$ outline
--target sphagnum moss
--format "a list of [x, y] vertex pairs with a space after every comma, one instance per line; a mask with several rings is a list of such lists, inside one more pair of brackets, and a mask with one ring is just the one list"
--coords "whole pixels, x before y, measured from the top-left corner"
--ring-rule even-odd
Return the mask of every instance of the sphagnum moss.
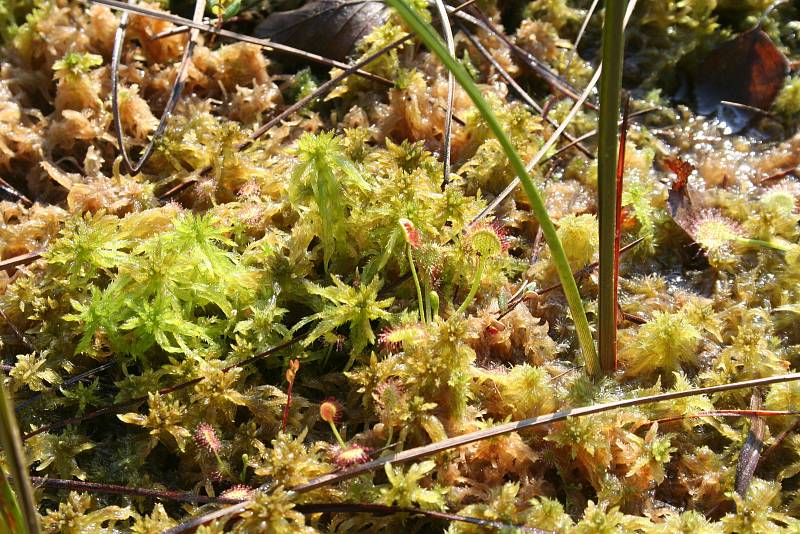
[[[107, 59], [118, 17], [107, 8], [59, 1], [16, 2], [0, 28], [0, 167], [7, 183], [37, 202], [0, 202], [0, 255], [3, 260], [42, 252], [41, 259], [0, 274], [3, 362], [32, 473], [68, 487], [82, 481], [250, 500], [239, 522], [221, 520], [204, 531], [395, 532], [441, 528], [431, 517], [303, 512], [305, 503], [369, 503], [420, 507], [559, 532], [695, 530], [700, 533], [798, 529], [797, 487], [799, 448], [794, 417], [766, 417], [765, 449], [748, 490], [734, 492], [736, 462], [747, 437], [747, 418], [692, 417], [716, 409], [748, 409], [751, 391], [720, 391], [519, 429], [407, 464], [396, 462], [308, 494], [290, 491], [320, 478], [394, 458], [393, 453], [496, 427], [506, 421], [665, 392], [784, 374], [797, 365], [800, 324], [800, 219], [797, 178], [784, 172], [797, 165], [797, 136], [771, 148], [746, 137], [726, 137], [712, 120], [687, 120], [651, 129], [648, 122], [631, 128], [626, 163], [623, 241], [644, 236], [646, 243], [622, 257], [620, 373], [600, 380], [587, 379], [551, 254], [537, 236], [540, 226], [524, 195], [497, 209], [490, 224], [470, 227], [470, 222], [509, 181], [513, 171], [485, 121], [457, 89], [454, 104], [452, 179], [442, 188], [440, 155], [448, 75], [435, 56], [407, 43], [364, 68], [399, 82], [393, 88], [350, 77], [327, 100], [289, 118], [242, 152], [235, 150], [273, 111], [309, 89], [309, 71], [270, 61], [255, 46], [206, 42], [196, 48], [187, 94], [143, 173], [127, 176], [112, 142]], [[729, 2], [648, 3], [639, 7], [628, 29], [629, 66], [658, 60], [659, 69], [638, 69], [643, 89], [662, 89], [662, 102], [680, 65], [746, 25], [763, 7], [758, 1], [737, 12]], [[533, 176], [591, 317], [596, 297], [596, 178], [591, 162], [568, 151]], [[163, 531], [206, 511], [166, 501], [45, 488], [36, 494], [45, 532]], [[149, 39], [173, 25], [146, 17], [133, 17], [120, 75], [130, 103], [119, 110], [132, 148], [144, 145], [173, 78], [184, 36]], [[568, 41], [574, 38], [585, 2], [534, 1], [516, 34], [518, 44], [580, 88], [590, 76], [597, 48], [597, 16], [567, 74]], [[516, 102], [510, 102], [491, 65], [458, 40], [457, 50], [515, 149], [529, 159], [549, 134], [547, 124]], [[697, 209], [693, 227], [679, 228], [671, 220], [660, 154], [666, 149], [694, 162], [699, 171], [688, 180]], [[797, 41], [788, 22], [796, 12], [794, 5], [773, 10], [766, 25], [795, 60]], [[797, 381], [763, 388], [765, 410], [797, 410]], [[403, 36], [397, 14], [357, 45], [365, 56]], [[500, 41], [478, 32], [482, 45], [524, 85], [529, 81]], [[795, 78], [788, 81], [774, 108], [784, 127], [796, 124]], [[171, 203], [160, 203], [155, 195], [210, 169]], [[577, 136], [595, 126], [595, 113], [582, 112], [573, 124]], [[328, 396], [339, 399], [341, 419], [320, 414]], [[486, 527], [452, 522], [448, 532], [478, 532]], [[495, 26], [503, 13], [494, 3], [481, 5]], [[250, 358], [293, 338], [297, 341], [254, 362]], [[663, 108], [656, 127], [676, 120], [677, 114]], [[543, 102], [550, 92], [534, 82], [526, 85]], [[554, 101], [551, 113], [564, 113], [567, 99]]]

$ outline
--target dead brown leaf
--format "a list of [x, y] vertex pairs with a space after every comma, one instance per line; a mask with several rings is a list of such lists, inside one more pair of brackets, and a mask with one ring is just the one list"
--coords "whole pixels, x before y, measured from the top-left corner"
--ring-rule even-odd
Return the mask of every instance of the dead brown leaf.
[[[750, 108], [757, 110], [765, 110], [769, 109], [782, 86], [788, 71], [788, 61], [761, 29], [756, 27], [723, 44], [711, 52], [701, 64], [695, 77], [695, 95], [698, 113], [705, 115], [716, 114], [737, 132], [746, 127], [754, 113]], [[737, 104], [734, 108], [725, 101]]]
[[688, 189], [688, 178], [695, 168], [692, 164], [683, 160], [678, 157], [671, 157], [664, 160], [664, 162], [671, 171], [675, 173], [677, 177], [668, 193], [668, 205], [670, 210], [670, 214], [674, 221], [689, 234], [694, 211], [695, 211]]
[[255, 28], [255, 36], [321, 55], [328, 58], [343, 61], [351, 54], [357, 42], [377, 26], [386, 22], [389, 10], [383, 2], [371, 0], [314, 0], [297, 9], [272, 14]]

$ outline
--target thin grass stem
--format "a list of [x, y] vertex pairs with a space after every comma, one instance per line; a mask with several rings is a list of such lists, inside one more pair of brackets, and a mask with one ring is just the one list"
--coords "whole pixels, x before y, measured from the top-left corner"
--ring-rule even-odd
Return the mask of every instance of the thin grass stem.
[[[43, 425], [22, 436], [23, 442], [39, 434], [79, 423], [108, 414], [113, 414], [146, 401], [149, 395], [144, 395], [132, 399], [112, 404], [85, 414]], [[226, 373], [237, 367], [243, 367], [262, 359], [268, 357], [301, 341], [307, 334], [293, 338], [242, 361], [223, 368], [221, 372]], [[205, 380], [205, 375], [190, 380], [152, 392], [161, 396], [193, 386]]]
[[[90, 0], [91, 2], [103, 5], [126, 12], [130, 12], [172, 23], [179, 26], [184, 26], [238, 41], [250, 43], [268, 49], [302, 58], [309, 61], [325, 65], [344, 69], [349, 68], [347, 64], [289, 46], [263, 39], [222, 29], [215, 26], [195, 21], [169, 13], [155, 10], [141, 5], [133, 5], [117, 0]], [[356, 74], [363, 77], [392, 87], [395, 83], [385, 78], [359, 69]]]
[[606, 0], [602, 40], [603, 71], [600, 81], [600, 104], [598, 128], [598, 198], [599, 246], [598, 346], [601, 370], [606, 374], [613, 373], [616, 365], [616, 302], [614, 273], [617, 209], [617, 172], [618, 150], [617, 138], [623, 62], [625, 0]]
[[19, 412], [26, 408], [49, 393], [55, 392], [57, 390], [63, 391], [72, 385], [84, 379], [99, 373], [117, 364], [116, 360], [112, 360], [110, 361], [72, 377], [66, 380], [56, 388], [56, 387], [46, 389], [35, 394], [29, 398], [15, 406], [15, 412]]
[[564, 70], [565, 75], [568, 74], [573, 61], [577, 54], [578, 48], [590, 21], [597, 7], [599, 0], [593, 0], [585, 16], [572, 47], [571, 51]]
[[[800, 380], [800, 373], [789, 374], [694, 389], [675, 391], [583, 407], [564, 410], [519, 421], [511, 422], [453, 437], [441, 441], [378, 458], [369, 462], [355, 466], [347, 470], [323, 475], [304, 484], [290, 488], [294, 492], [301, 493], [347, 480], [382, 467], [389, 463], [394, 464], [414, 461], [479, 441], [515, 432], [566, 420], [571, 417], [581, 417], [629, 407], [667, 401], [694, 396], [710, 394]], [[176, 534], [194, 529], [205, 523], [241, 513], [247, 507], [247, 502], [242, 502], [208, 513], [177, 526], [166, 532]]]
[[[526, 172], [530, 172], [537, 164], [541, 162], [576, 115], [580, 110], [586, 100], [593, 90], [600, 78], [603, 67], [601, 63], [597, 68], [589, 83], [571, 109], [556, 130], [533, 157], [526, 167]], [[476, 216], [472, 223], [474, 225], [496, 209], [516, 188], [520, 183], [520, 179], [518, 175], [489, 205]], [[638, 0], [631, 0], [625, 15], [625, 25], [629, 20]]]
[[[185, 46], [181, 60], [170, 92], [170, 96], [165, 106], [156, 129], [136, 162], [132, 161], [125, 144], [124, 134], [119, 107], [120, 103], [119, 86], [119, 67], [130, 13], [126, 11], [122, 16], [115, 35], [111, 67], [112, 91], [111, 98], [114, 129], [120, 152], [128, 169], [131, 174], [136, 174], [142, 169], [152, 155], [156, 145], [166, 129], [170, 117], [180, 98], [188, 73], [188, 66], [199, 38], [199, 30], [195, 28], [189, 29], [189, 39]], [[193, 22], [201, 23], [206, 4], [205, 0], [197, 0], [193, 16]]]
[[789, 374], [693, 389], [675, 391], [635, 398], [630, 398], [612, 402], [564, 410], [523, 420], [501, 424], [493, 427], [472, 432], [394, 454], [378, 458], [369, 462], [352, 467], [346, 471], [323, 475], [303, 485], [292, 488], [295, 492], [306, 492], [330, 484], [346, 480], [381, 467], [387, 463], [397, 464], [414, 461], [472, 443], [510, 433], [550, 424], [576, 417], [583, 417], [629, 407], [668, 401], [694, 396], [705, 395], [800, 380], [800, 373]]
[[3, 447], [5, 460], [10, 474], [15, 480], [16, 500], [19, 504], [21, 518], [17, 519], [18, 529], [12, 528], [12, 532], [35, 534], [40, 533], [38, 521], [37, 506], [28, 473], [28, 469], [18, 425], [4, 382], [0, 379], [0, 443]]
[[[451, 164], [451, 143], [454, 99], [455, 95], [455, 81], [452, 72], [448, 71], [448, 79], [446, 111], [443, 138], [443, 185], [447, 185], [449, 181]], [[455, 47], [453, 35], [447, 11], [446, 6], [443, 0], [434, 0], [438, 11], [448, 51], [451, 57], [455, 58]]]
[[[345, 65], [342, 72], [322, 84], [314, 91], [283, 111], [253, 132], [248, 140], [236, 147], [237, 151], [242, 151], [247, 149], [264, 134], [291, 114], [305, 107], [311, 102], [333, 90], [343, 80], [350, 75], [364, 73], [370, 76], [374, 75], [361, 69], [391, 50], [400, 46], [412, 38], [412, 34], [407, 34], [367, 57], [351, 65]], [[212, 169], [211, 164], [194, 172], [196, 177], [187, 180], [176, 185], [158, 197], [162, 201], [168, 200], [196, 183], [199, 177], [207, 175]], [[463, 9], [472, 4], [475, 0], [468, 0], [454, 8], [447, 7], [449, 11], [459, 13]], [[96, 0], [100, 2], [115, 2], [118, 0]]]
[[488, 104], [462, 65], [451, 57], [435, 30], [427, 23], [403, 0], [386, 0], [394, 8], [425, 44], [453, 74], [458, 82], [471, 99], [502, 147], [524, 188], [551, 251], [553, 262], [563, 286], [566, 298], [575, 326], [578, 339], [588, 373], [594, 376], [600, 372], [595, 347], [579, 291], [554, 225], [548, 214], [543, 199], [526, 169], [525, 165]]
[[[526, 104], [542, 116], [544, 120], [553, 127], [557, 127], [558, 123], [544, 113], [542, 108], [511, 76], [497, 61], [485, 47], [481, 43], [477, 37], [470, 32], [463, 23], [458, 22], [459, 27], [470, 42], [478, 51], [497, 71], [506, 82]], [[570, 147], [574, 146], [589, 158], [594, 159], [594, 154], [581, 144], [579, 139], [576, 139], [566, 131], [561, 134], [570, 142]]]

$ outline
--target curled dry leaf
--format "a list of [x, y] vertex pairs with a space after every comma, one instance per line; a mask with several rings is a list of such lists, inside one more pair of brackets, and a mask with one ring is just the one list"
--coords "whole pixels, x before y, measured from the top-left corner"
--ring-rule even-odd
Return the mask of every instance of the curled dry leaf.
[[676, 224], [680, 227], [691, 237], [691, 223], [695, 209], [692, 200], [688, 187], [688, 178], [694, 170], [694, 166], [690, 163], [683, 160], [678, 157], [671, 157], [664, 160], [667, 167], [677, 176], [670, 189], [668, 195], [668, 203], [670, 214]]
[[332, 0], [314, 0], [297, 9], [272, 14], [255, 28], [255, 35], [260, 38], [266, 38], [282, 44], [294, 47], [340, 61], [344, 60], [350, 55], [358, 41], [365, 36], [375, 27], [385, 22], [389, 12], [383, 2], [368, 0], [364, 1]]
[[[744, 496], [747, 492], [760, 459], [764, 441], [766, 423], [763, 417], [756, 415], [750, 415], [751, 425], [745, 442], [742, 447], [739, 460], [737, 464], [735, 484], [736, 491], [740, 496]], [[750, 408], [755, 411], [760, 410], [762, 406], [762, 400], [761, 395], [758, 389], [754, 389], [751, 398]]]

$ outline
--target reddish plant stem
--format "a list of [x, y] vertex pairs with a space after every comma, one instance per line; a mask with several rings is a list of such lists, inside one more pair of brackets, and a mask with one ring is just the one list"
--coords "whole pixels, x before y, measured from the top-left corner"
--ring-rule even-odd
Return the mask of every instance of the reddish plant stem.
[[[124, 495], [200, 504], [235, 504], [243, 501], [238, 499], [200, 495], [179, 491], [161, 490], [100, 483], [42, 477], [30, 477], [34, 485], [51, 489], [119, 495]], [[498, 529], [514, 529], [535, 534], [544, 534], [548, 532], [532, 527], [506, 524], [498, 521], [434, 511], [369, 503], [305, 503], [296, 505], [295, 509], [304, 514], [321, 513], [357, 513], [390, 514], [402, 513], [417, 514], [448, 521], [458, 521]]]
[[45, 477], [34, 477], [30, 479], [36, 487], [45, 487], [51, 489], [122, 495], [127, 495], [201, 504], [212, 503], [219, 503], [234, 504], [241, 501], [238, 499], [232, 499], [199, 495], [181, 491], [159, 490], [137, 487], [133, 487], [76, 480], [56, 479]]
[[[614, 243], [613, 284], [614, 318], [614, 325], [618, 326], [620, 311], [618, 294], [619, 278], [620, 250], [620, 245], [622, 222], [622, 197], [627, 133], [629, 122], [630, 97], [627, 96], [624, 103], [622, 124], [620, 129], [616, 176], [616, 219]], [[618, 359], [616, 327], [613, 332], [613, 357], [614, 369], [617, 369]]]
[[697, 412], [697, 413], [661, 419], [651, 422], [660, 424], [674, 422], [687, 419], [694, 419], [706, 417], [764, 417], [783, 416], [800, 415], [800, 411], [766, 410], [758, 410], [750, 409], [732, 410], [717, 410]]

